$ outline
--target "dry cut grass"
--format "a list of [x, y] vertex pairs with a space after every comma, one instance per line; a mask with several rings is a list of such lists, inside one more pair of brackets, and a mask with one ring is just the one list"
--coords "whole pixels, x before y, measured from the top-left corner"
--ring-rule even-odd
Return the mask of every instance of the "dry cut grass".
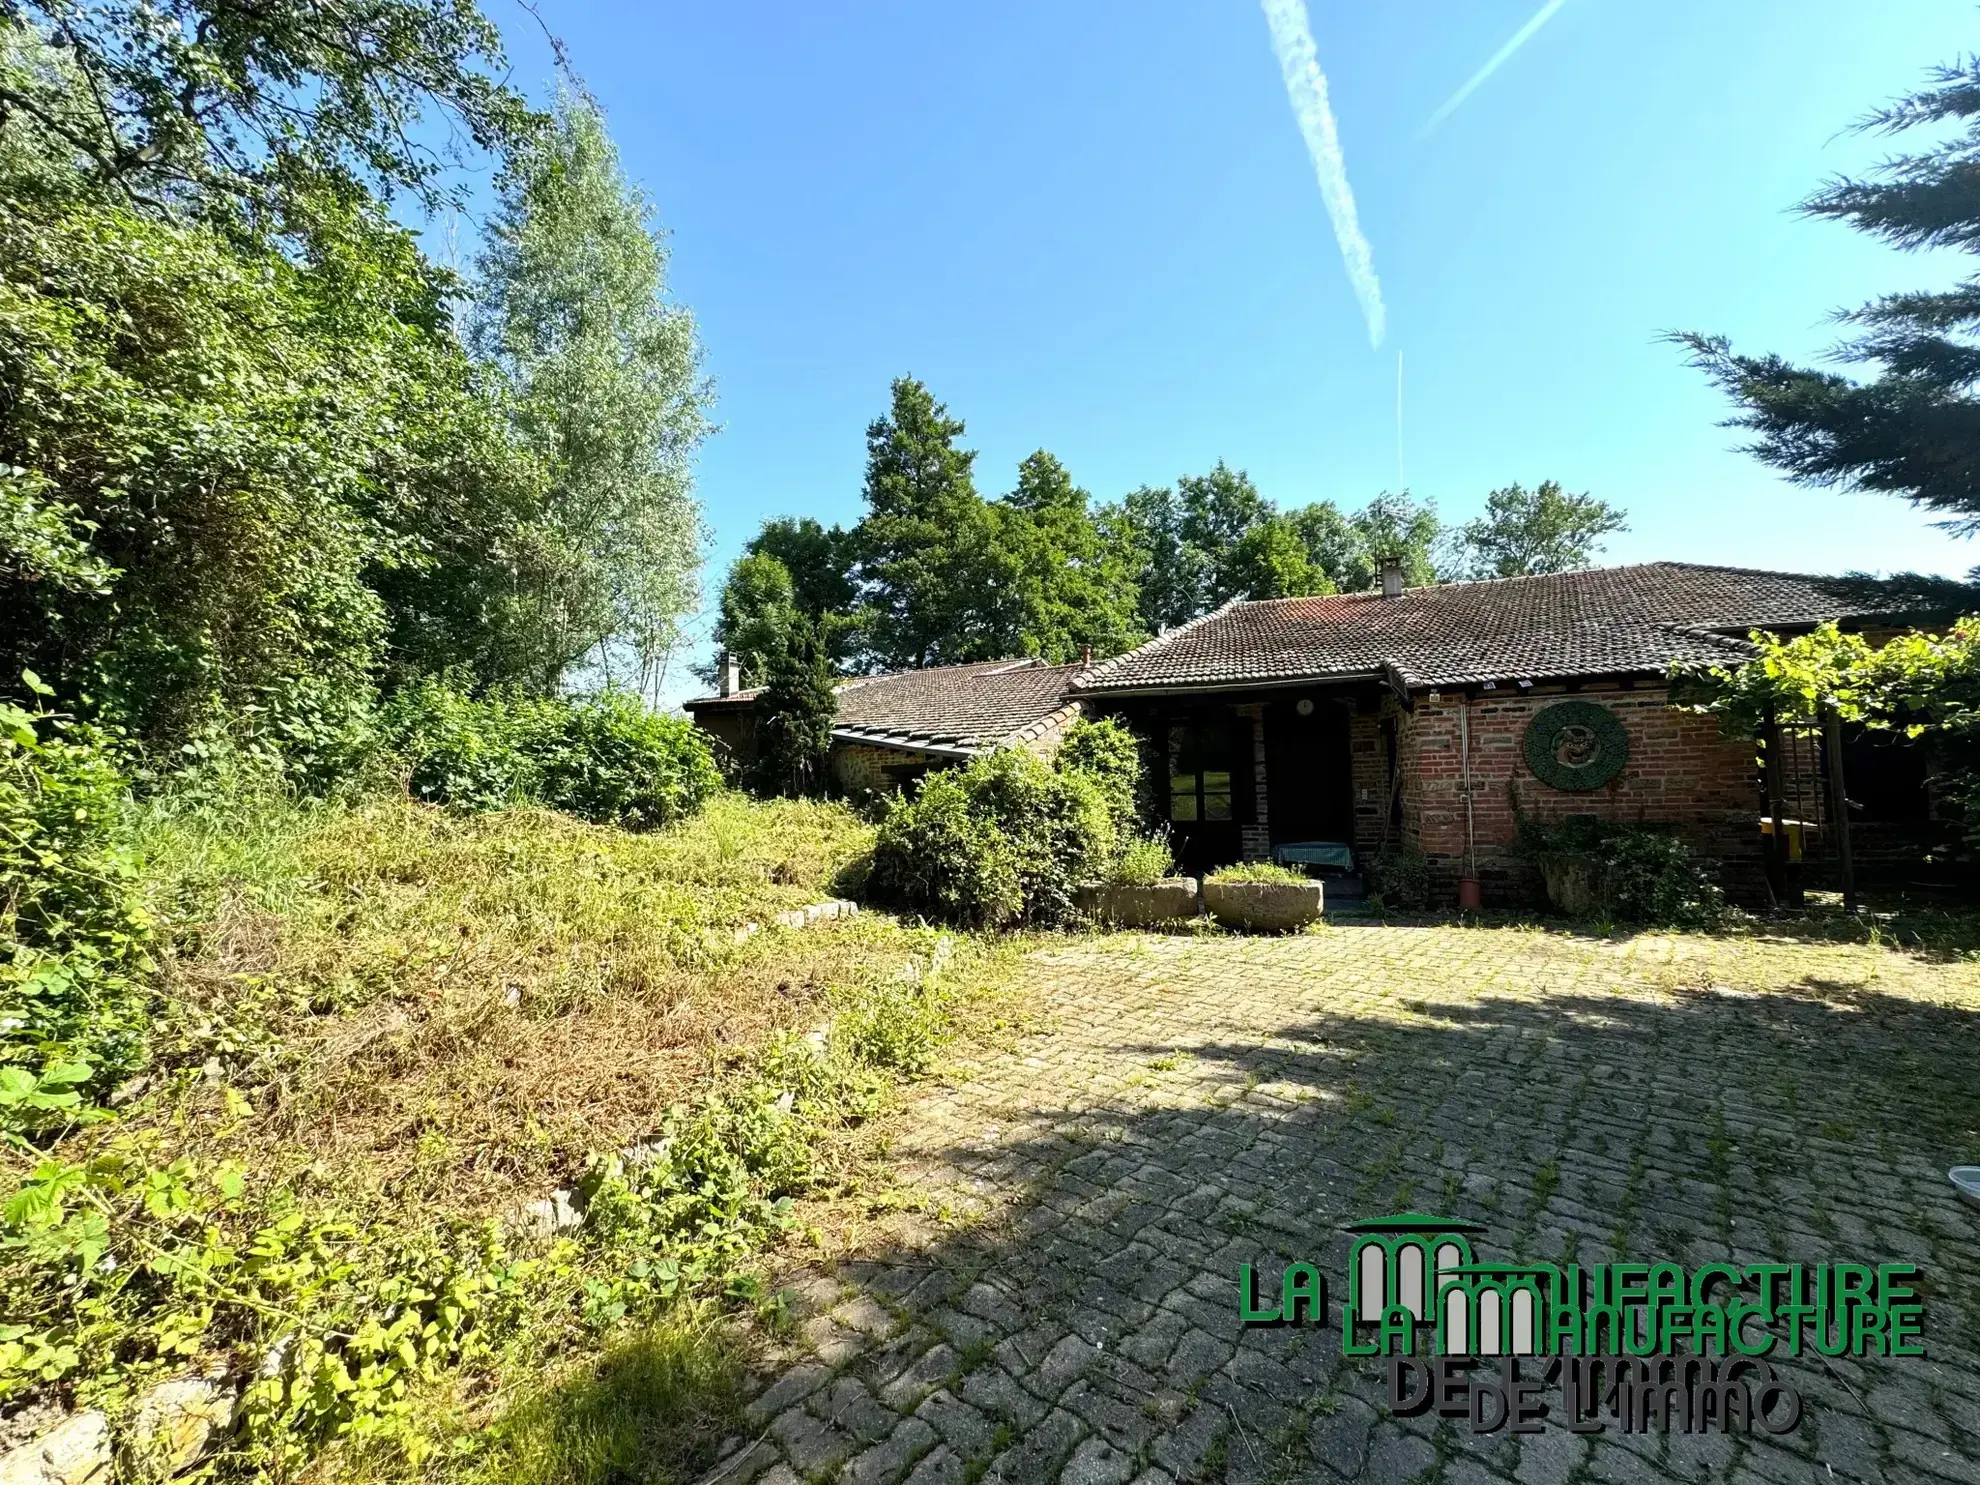
[[[869, 848], [869, 828], [840, 806], [724, 795], [692, 822], [640, 836], [533, 809], [466, 817], [397, 798], [344, 807], [251, 802], [238, 808], [162, 812], [146, 823], [155, 910], [167, 932], [168, 1053], [214, 1067], [213, 1078], [181, 1087], [155, 1111], [215, 1140], [253, 1140], [255, 1168], [270, 1175], [314, 1166], [346, 1197], [480, 1216], [540, 1193], [588, 1153], [643, 1137], [669, 1104], [689, 1098], [729, 1048], [755, 1044], [775, 1028], [815, 1024], [824, 993], [899, 948], [903, 931], [881, 919], [733, 941], [735, 927], [828, 895]], [[250, 1093], [253, 1120], [217, 1120], [222, 1082]]]

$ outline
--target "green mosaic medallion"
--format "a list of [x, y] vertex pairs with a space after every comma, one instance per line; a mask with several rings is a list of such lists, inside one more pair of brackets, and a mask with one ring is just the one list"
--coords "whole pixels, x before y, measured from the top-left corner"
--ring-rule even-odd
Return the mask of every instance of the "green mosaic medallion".
[[1628, 759], [1628, 738], [1624, 726], [1608, 708], [1592, 702], [1576, 700], [1557, 703], [1538, 712], [1526, 728], [1523, 744], [1524, 757], [1535, 776], [1552, 787], [1569, 791], [1586, 791], [1598, 788], [1619, 774]]

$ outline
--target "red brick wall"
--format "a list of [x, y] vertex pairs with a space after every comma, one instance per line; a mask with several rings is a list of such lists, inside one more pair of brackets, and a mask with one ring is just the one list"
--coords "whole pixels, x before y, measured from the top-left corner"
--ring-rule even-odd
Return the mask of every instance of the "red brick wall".
[[[1588, 688], [1574, 698], [1603, 704], [1622, 721], [1629, 738], [1629, 758], [1621, 774], [1597, 791], [1572, 792], [1553, 789], [1533, 776], [1521, 753], [1526, 725], [1539, 710], [1566, 698], [1562, 690], [1484, 692], [1470, 700], [1471, 798], [1478, 870], [1488, 904], [1529, 901], [1539, 889], [1537, 874], [1509, 853], [1516, 827], [1507, 785], [1517, 790], [1521, 809], [1550, 822], [1572, 814], [1594, 814], [1631, 823], [1670, 824], [1704, 856], [1721, 863], [1721, 880], [1737, 901], [1765, 897], [1760, 875], [1759, 782], [1752, 743], [1722, 739], [1713, 720], [1669, 708], [1663, 687], [1645, 686], [1633, 690]], [[1399, 744], [1404, 778], [1405, 835], [1429, 856], [1441, 891], [1453, 894], [1465, 851], [1466, 819], [1460, 737], [1461, 692], [1445, 691], [1435, 703], [1419, 692], [1414, 712], [1404, 717]]]
[[1354, 816], [1354, 845], [1360, 853], [1374, 852], [1383, 841], [1383, 821], [1390, 808], [1392, 781], [1384, 731], [1385, 725], [1398, 709], [1392, 700], [1384, 698], [1379, 710], [1367, 710], [1357, 707], [1349, 721], [1349, 743]]

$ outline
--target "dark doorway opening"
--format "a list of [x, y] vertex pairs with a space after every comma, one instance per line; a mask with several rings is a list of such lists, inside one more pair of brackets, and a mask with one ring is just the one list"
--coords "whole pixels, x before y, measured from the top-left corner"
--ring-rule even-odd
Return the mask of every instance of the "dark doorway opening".
[[1353, 842], [1354, 818], [1349, 706], [1323, 697], [1302, 696], [1273, 701], [1266, 712], [1267, 817], [1273, 844], [1313, 841]]

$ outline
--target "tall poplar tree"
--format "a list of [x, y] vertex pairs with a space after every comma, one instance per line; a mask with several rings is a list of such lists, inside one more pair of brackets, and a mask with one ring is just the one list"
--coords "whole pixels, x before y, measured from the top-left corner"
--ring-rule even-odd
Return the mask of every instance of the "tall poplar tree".
[[709, 430], [709, 399], [693, 317], [668, 295], [666, 246], [646, 197], [626, 180], [600, 113], [587, 98], [562, 97], [553, 126], [505, 169], [480, 271], [482, 293], [471, 324], [472, 343], [508, 380], [517, 433], [550, 467], [550, 492], [541, 525], [568, 553], [558, 581], [541, 589], [539, 620], [550, 639], [542, 686], [556, 685], [565, 669], [585, 660], [607, 681], [653, 693], [660, 685], [684, 617], [694, 609], [706, 529], [692, 491], [692, 455]]

